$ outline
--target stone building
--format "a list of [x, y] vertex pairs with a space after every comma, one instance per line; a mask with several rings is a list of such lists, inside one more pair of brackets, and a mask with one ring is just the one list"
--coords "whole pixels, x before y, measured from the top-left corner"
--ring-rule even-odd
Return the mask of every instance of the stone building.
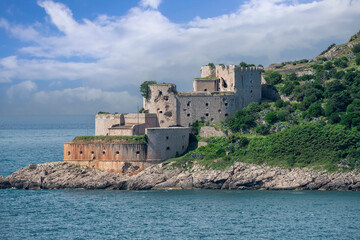
[[154, 84], [149, 86], [150, 90], [148, 98], [143, 100], [144, 108], [146, 112], [156, 114], [158, 118], [160, 127], [178, 126], [182, 126], [186, 127], [197, 120], [212, 123], [217, 123], [231, 116], [238, 110], [245, 107], [252, 102], [261, 102], [261, 73], [262, 69], [251, 67], [244, 68], [233, 65], [226, 66], [222, 65], [217, 65], [214, 69], [209, 66], [203, 66], [201, 69], [201, 78], [195, 78], [193, 82], [193, 92], [177, 92], [175, 84]]
[[146, 113], [124, 114], [97, 114], [95, 118], [95, 136], [130, 136], [146, 134], [147, 143], [96, 141], [96, 137], [93, 142], [70, 142], [64, 144], [64, 161], [74, 164], [78, 164], [107, 171], [130, 175], [136, 174], [151, 165], [185, 153], [189, 144], [189, 125], [197, 120], [212, 123], [217, 123], [231, 116], [238, 110], [253, 102], [261, 102], [261, 69], [253, 68], [243, 68], [232, 65], [227, 66], [219, 65], [214, 68], [207, 66], [201, 67], [201, 78], [194, 78], [192, 92], [177, 92], [175, 84], [154, 84], [149, 86], [148, 98], [143, 100], [144, 109]]

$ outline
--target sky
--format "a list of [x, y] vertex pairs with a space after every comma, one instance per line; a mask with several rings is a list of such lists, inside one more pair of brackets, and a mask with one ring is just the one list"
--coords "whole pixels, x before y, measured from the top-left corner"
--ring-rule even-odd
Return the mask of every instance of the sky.
[[192, 79], [199, 76], [201, 66], [212, 62], [216, 64], [238, 64], [242, 61], [265, 66], [276, 63], [314, 57], [333, 43], [339, 44], [347, 42], [350, 37], [360, 30], [360, 0], [209, 0], [123, 0], [90, 0], [0, 0], [0, 115], [34, 115], [95, 114], [100, 111], [129, 113], [135, 112], [142, 107], [142, 99], [138, 86], [145, 81], [170, 82], [176, 84], [178, 91], [192, 91]]

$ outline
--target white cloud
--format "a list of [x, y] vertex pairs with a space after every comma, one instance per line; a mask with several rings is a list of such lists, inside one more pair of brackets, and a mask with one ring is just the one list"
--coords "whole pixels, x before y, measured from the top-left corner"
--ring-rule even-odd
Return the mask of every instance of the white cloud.
[[145, 7], [150, 7], [154, 9], [157, 9], [161, 2], [161, 0], [141, 0], [140, 2], [140, 6]]
[[30, 81], [26, 81], [19, 83], [20, 84], [13, 85], [5, 92], [11, 101], [14, 98], [18, 98], [22, 99], [27, 98], [30, 94], [32, 92], [36, 90], [37, 88], [36, 84], [34, 82]]
[[[102, 15], [94, 19], [75, 20], [72, 11], [62, 3], [50, 1], [39, 1], [38, 3], [48, 15], [52, 24], [59, 30], [56, 34], [43, 33], [44, 26], [38, 23], [28, 26], [14, 25], [0, 18], [0, 27], [6, 29], [16, 37], [30, 43], [19, 49], [18, 55], [0, 59], [0, 82], [7, 82], [13, 79], [25, 81], [76, 81], [92, 89], [98, 88], [107, 93], [107, 89], [122, 89], [126, 86], [137, 85], [146, 80], [153, 80], [177, 83], [179, 90], [191, 90], [192, 78], [198, 76], [200, 66], [209, 62], [222, 63], [237, 63], [249, 59], [259, 61], [251, 63], [266, 65], [278, 61], [312, 57], [323, 50], [314, 47], [323, 44], [345, 41], [358, 30], [360, 19], [360, 0], [328, 0], [305, 3], [298, 1], [275, 0], [271, 1], [250, 0], [231, 13], [211, 18], [196, 18], [189, 22], [177, 25], [160, 13], [157, 9], [161, 1], [141, 0], [139, 6], [131, 9], [123, 16], [111, 16]], [[91, 99], [85, 98], [80, 101], [91, 101]], [[132, 97], [127, 92], [124, 96]]]

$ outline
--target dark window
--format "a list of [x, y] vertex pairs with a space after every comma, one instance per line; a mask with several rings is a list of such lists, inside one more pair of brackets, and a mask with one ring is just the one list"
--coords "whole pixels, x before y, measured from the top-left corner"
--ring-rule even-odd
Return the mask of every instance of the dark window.
[[80, 150], [80, 154], [83, 154], [82, 150], [81, 152]]
[[68, 151], [68, 155], [72, 154], [70, 153], [72, 152]]
[[188, 112], [187, 117], [190, 117], [190, 114]]
[[91, 154], [94, 154], [94, 151], [91, 151]]
[[223, 104], [226, 106], [229, 104], [227, 103]]
[[226, 116], [228, 116], [227, 112], [225, 115]]
[[167, 137], [166, 135], [166, 139], [169, 139], [168, 135]]
[[116, 151], [117, 156], [119, 153], [119, 151]]
[[140, 151], [136, 151], [136, 154], [140, 154]]
[[170, 150], [170, 147], [167, 147], [166, 150]]
[[206, 113], [205, 116], [209, 116], [209, 113]]
[[221, 110], [221, 109], [219, 109], [218, 111], [220, 114]]
[[208, 106], [210, 104], [206, 103], [205, 106]]
[[191, 101], [188, 101], [187, 106], [191, 106]]
[[214, 120], [214, 118], [211, 118], [211, 122], [215, 121]]
[[204, 91], [207, 91], [207, 89], [204, 89]]
[[159, 95], [162, 95], [162, 91], [159, 91]]
[[161, 120], [160, 123], [164, 123], [164, 120]]
[[249, 92], [252, 93], [254, 91], [252, 90]]
[[103, 155], [107, 154], [105, 153], [107, 152], [103, 151]]
[[182, 149], [184, 149], [184, 146], [182, 146]]
[[164, 96], [164, 100], [168, 101], [167, 100], [170, 98], [168, 96]]
[[159, 111], [159, 113], [164, 113], [161, 111]]

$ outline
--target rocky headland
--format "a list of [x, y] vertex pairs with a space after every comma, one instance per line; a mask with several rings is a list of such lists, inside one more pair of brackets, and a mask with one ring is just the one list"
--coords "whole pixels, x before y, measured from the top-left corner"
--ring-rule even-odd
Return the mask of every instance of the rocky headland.
[[350, 172], [341, 172], [329, 173], [325, 171], [317, 171], [306, 169], [290, 169], [260, 165], [249, 164], [238, 162], [232, 166], [223, 171], [217, 170], [206, 170], [203, 166], [195, 164], [190, 167], [179, 168], [173, 166], [172, 162], [167, 162], [153, 166], [136, 175], [130, 177], [89, 168], [76, 165], [71, 165], [64, 162], [52, 162], [41, 164], [32, 164], [19, 170], [5, 178], [0, 175], [0, 188], [37, 189], [57, 189], [70, 188], [103, 189], [138, 190], [161, 189], [189, 189], [193, 188], [216, 189], [253, 189], [276, 190], [349, 190], [356, 191], [360, 190], [360, 173]]

